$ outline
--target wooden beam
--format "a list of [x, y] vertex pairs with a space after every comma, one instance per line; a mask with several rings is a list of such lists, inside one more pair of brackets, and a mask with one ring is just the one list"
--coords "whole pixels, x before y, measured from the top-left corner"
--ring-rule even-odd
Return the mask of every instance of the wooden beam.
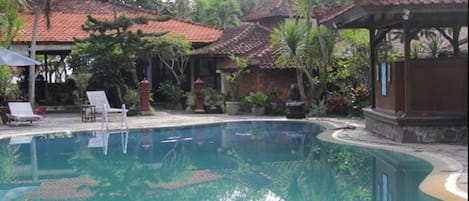
[[378, 30], [378, 31], [373, 38], [373, 39], [372, 41], [370, 37], [370, 41], [371, 41], [373, 46], [376, 46], [385, 39], [386, 36], [389, 31], [391, 31], [391, 28], [386, 28], [388, 29], [376, 29], [374, 30]]
[[412, 101], [411, 80], [411, 75], [410, 54], [410, 45], [412, 38], [410, 30], [410, 26], [406, 21], [404, 24], [404, 111], [406, 115], [410, 113], [412, 110], [411, 105]]
[[375, 33], [373, 33], [377, 30], [373, 28], [369, 28], [369, 37], [370, 43], [369, 41], [370, 55], [370, 81], [371, 109], [375, 109], [376, 107], [376, 103], [375, 101], [376, 99], [375, 94], [376, 96], [375, 89], [375, 82], [376, 78], [375, 77], [376, 71], [375, 67], [376, 63], [376, 56]]

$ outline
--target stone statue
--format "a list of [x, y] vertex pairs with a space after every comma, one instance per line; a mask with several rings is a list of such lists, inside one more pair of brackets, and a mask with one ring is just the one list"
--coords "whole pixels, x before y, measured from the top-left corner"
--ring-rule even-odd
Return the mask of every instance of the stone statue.
[[290, 87], [289, 95], [289, 99], [286, 103], [287, 113], [286, 117], [289, 118], [294, 118], [298, 119], [305, 118], [305, 105], [304, 101], [301, 100], [301, 98], [298, 85], [293, 83]]
[[291, 84], [290, 88], [289, 97], [289, 101], [301, 101], [301, 98], [298, 85], [296, 84]]

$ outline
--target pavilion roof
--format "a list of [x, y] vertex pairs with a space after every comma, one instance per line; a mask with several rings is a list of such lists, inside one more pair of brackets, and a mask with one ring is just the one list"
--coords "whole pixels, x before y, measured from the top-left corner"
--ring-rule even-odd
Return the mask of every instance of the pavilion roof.
[[[275, 63], [275, 60], [272, 56], [270, 38], [271, 30], [257, 23], [247, 23], [238, 27], [226, 29], [218, 41], [197, 50], [193, 51], [192, 55], [211, 55], [226, 56], [232, 54], [241, 57], [246, 57], [250, 58], [250, 64], [262, 68], [278, 68]], [[235, 64], [228, 60], [222, 62], [217, 64], [218, 68], [223, 69], [229, 69], [234, 68]]]
[[405, 12], [409, 12], [409, 16], [408, 23], [421, 27], [440, 27], [463, 26], [467, 26], [467, 8], [468, 0], [355, 0], [350, 4], [337, 9], [329, 10], [319, 16], [320, 23], [332, 28], [399, 28], [404, 20], [403, 16]]
[[[100, 20], [111, 20], [114, 18], [112, 4], [108, 3], [103, 3], [93, 0], [57, 0], [51, 2], [51, 9], [50, 20], [51, 26], [47, 28], [45, 16], [41, 12], [40, 20], [38, 24], [37, 41], [38, 44], [59, 43], [73, 43], [73, 38], [85, 38], [90, 35], [81, 29], [81, 25], [85, 24], [88, 14]], [[181, 35], [185, 35], [187, 39], [194, 43], [209, 43], [217, 40], [220, 36], [223, 30], [217, 28], [182, 20], [175, 18], [163, 22], [151, 21], [146, 25], [137, 25], [133, 27], [134, 30], [139, 29], [147, 33], [170, 32], [167, 34]], [[117, 4], [116, 9], [118, 16], [122, 15], [128, 17], [144, 16], [150, 18], [155, 18], [160, 17], [156, 12], [149, 10], [134, 7], [122, 4]], [[31, 41], [31, 37], [34, 19], [34, 14], [31, 12], [26, 12], [25, 21], [23, 28], [15, 39], [14, 43], [27, 43]]]

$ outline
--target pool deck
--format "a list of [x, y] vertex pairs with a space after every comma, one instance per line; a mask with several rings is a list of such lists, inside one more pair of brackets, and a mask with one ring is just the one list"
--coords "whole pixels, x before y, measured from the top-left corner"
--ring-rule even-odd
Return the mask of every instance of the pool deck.
[[[329, 125], [330, 127], [343, 128], [347, 126], [352, 126], [356, 129], [339, 129], [332, 132], [332, 137], [336, 142], [378, 147], [387, 147], [391, 149], [407, 152], [414, 152], [420, 155], [428, 155], [441, 161], [445, 161], [446, 168], [438, 170], [449, 178], [442, 178], [447, 181], [445, 187], [454, 194], [458, 194], [461, 200], [467, 200], [468, 184], [467, 164], [468, 158], [468, 145], [436, 144], [427, 144], [399, 143], [379, 137], [365, 130], [364, 121], [360, 120], [329, 118], [309, 118], [309, 120]], [[128, 117], [129, 128], [142, 128], [161, 127], [212, 123], [236, 120], [262, 119], [269, 120], [285, 120], [285, 117], [275, 116], [230, 115], [222, 114], [190, 114], [183, 112], [159, 110], [152, 115], [144, 116]], [[82, 123], [79, 113], [49, 113], [40, 121], [32, 124], [26, 123], [15, 126], [0, 125], [0, 139], [6, 136], [35, 134], [49, 132], [62, 132], [101, 129], [100, 119], [93, 123]], [[120, 123], [118, 121], [119, 115], [111, 117], [110, 128], [119, 128]]]

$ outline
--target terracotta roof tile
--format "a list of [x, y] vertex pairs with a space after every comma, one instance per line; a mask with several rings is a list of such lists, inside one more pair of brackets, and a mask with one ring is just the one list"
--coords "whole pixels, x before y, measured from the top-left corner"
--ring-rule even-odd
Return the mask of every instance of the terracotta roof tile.
[[[272, 57], [271, 50], [270, 36], [271, 32], [268, 28], [262, 26], [256, 23], [248, 23], [239, 27], [228, 29], [223, 33], [219, 40], [205, 47], [193, 51], [193, 55], [204, 54], [209, 54], [225, 56], [228, 55], [233, 54], [237, 56], [246, 57], [250, 58], [250, 65], [265, 69], [274, 69], [279, 67], [275, 63], [275, 58]], [[236, 65], [227, 59], [216, 64], [219, 69], [231, 69]]]
[[270, 42], [270, 30], [256, 23], [248, 23], [238, 27], [227, 29], [225, 30], [219, 40], [207, 46], [194, 51], [193, 54], [210, 54], [227, 55], [231, 54], [240, 55], [244, 56], [250, 52]]
[[[80, 28], [87, 21], [87, 15], [91, 15], [96, 18], [102, 20], [113, 20], [112, 8], [109, 4], [101, 3], [90, 0], [79, 1], [75, 0], [67, 1], [63, 0], [61, 1], [51, 1], [57, 3], [50, 6], [64, 6], [59, 9], [52, 7], [51, 20], [51, 27], [47, 29], [44, 15], [41, 15], [38, 25], [37, 43], [46, 42], [73, 43], [73, 37], [81, 38], [85, 38], [89, 35]], [[171, 34], [180, 34], [184, 35], [192, 42], [209, 43], [217, 40], [221, 34], [223, 30], [174, 18], [167, 21], [161, 22], [151, 21], [146, 25], [133, 26], [133, 30], [140, 29], [146, 33], [168, 32]], [[32, 13], [26, 15], [25, 23], [23, 28], [15, 39], [15, 42], [29, 42], [31, 38], [34, 17]], [[116, 7], [119, 10], [118, 14], [130, 17], [143, 16], [154, 18], [159, 16], [147, 10], [140, 10], [136, 8], [121, 5]], [[76, 3], [73, 8], [71, 3]]]

